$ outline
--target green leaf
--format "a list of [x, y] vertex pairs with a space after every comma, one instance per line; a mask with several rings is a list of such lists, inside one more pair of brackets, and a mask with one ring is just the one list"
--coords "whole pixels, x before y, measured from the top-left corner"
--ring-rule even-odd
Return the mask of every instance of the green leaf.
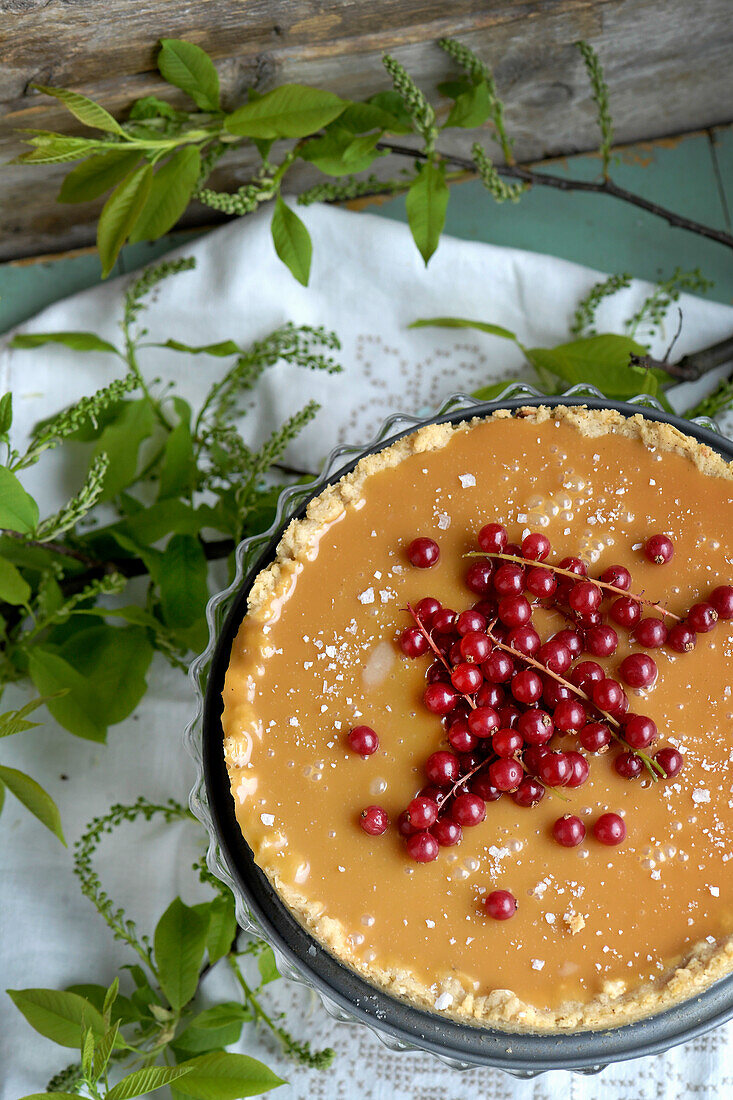
[[94, 1075], [98, 1077], [104, 1072], [108, 1064], [113, 1051], [118, 1042], [120, 1023], [117, 1019], [106, 1033], [104, 1037], [99, 1041], [94, 1055], [93, 1068]]
[[12, 425], [13, 414], [12, 405], [12, 393], [9, 392], [4, 394], [0, 400], [0, 437], [6, 437], [9, 430]]
[[194, 488], [197, 471], [193, 448], [193, 441], [188, 418], [181, 420], [170, 433], [166, 441], [160, 476], [159, 500], [188, 494]]
[[407, 327], [411, 328], [432, 327], [459, 328], [470, 328], [519, 343], [516, 335], [509, 330], [500, 326], [488, 323], [452, 317], [434, 317], [436, 318], [420, 319], [413, 322]]
[[117, 350], [112, 344], [92, 333], [86, 332], [70, 331], [66, 332], [46, 333], [29, 333], [16, 335], [10, 343], [10, 347], [27, 349], [42, 346], [49, 343], [58, 343], [76, 351], [96, 351], [113, 353], [117, 354]]
[[274, 954], [271, 948], [268, 946], [258, 954], [257, 962], [262, 984], [264, 985], [276, 980], [280, 977], [279, 973], [276, 966]]
[[187, 1028], [176, 1037], [175, 1042], [176, 1051], [184, 1058], [197, 1054], [220, 1049], [238, 1041], [244, 1021], [250, 1018], [250, 1013], [238, 1002], [225, 1002], [203, 1011], [192, 1019]]
[[209, 55], [199, 47], [187, 41], [163, 38], [161, 42], [161, 47], [157, 60], [159, 71], [166, 81], [184, 91], [197, 105], [201, 110], [208, 112], [217, 112], [219, 108], [219, 78], [215, 67]]
[[14, 796], [66, 846], [66, 842], [63, 833], [59, 811], [54, 801], [42, 787], [28, 775], [16, 769], [0, 765], [0, 780]]
[[458, 99], [458, 97], [468, 91], [474, 86], [470, 80], [449, 80], [438, 83], [436, 87], [438, 92], [443, 96], [453, 99]]
[[186, 146], [173, 155], [155, 172], [147, 200], [129, 236], [130, 243], [157, 239], [169, 231], [184, 213], [192, 195], [200, 174], [201, 160], [199, 150], [192, 146]]
[[4, 785], [0, 782], [0, 814], [1, 816], [5, 801], [5, 789]]
[[95, 1042], [94, 1035], [91, 1029], [87, 1029], [83, 1036], [83, 1040], [81, 1044], [81, 1064], [85, 1077], [91, 1076], [95, 1046]]
[[171, 1067], [165, 1066], [151, 1066], [135, 1071], [124, 1078], [105, 1094], [105, 1100], [130, 1100], [134, 1097], [141, 1096], [188, 1075], [190, 1071], [184, 1066]]
[[266, 1066], [257, 1060], [245, 1055], [221, 1052], [206, 1054], [182, 1064], [191, 1068], [191, 1073], [176, 1085], [176, 1091], [199, 1100], [234, 1100], [262, 1093], [285, 1083]]
[[449, 193], [445, 178], [443, 166], [437, 166], [431, 162], [425, 162], [421, 166], [417, 176], [411, 185], [406, 197], [406, 207], [409, 227], [426, 266], [437, 247], [444, 226]]
[[[68, 986], [65, 991], [75, 993], [88, 1001], [103, 1015], [105, 1000], [108, 990], [102, 985], [90, 983], [81, 983]], [[129, 998], [118, 994], [111, 1007], [111, 1017], [112, 1023], [120, 1022], [127, 1023], [138, 1019], [138, 1014]]]
[[365, 103], [355, 102], [349, 104], [338, 119], [338, 124], [354, 133], [364, 133], [371, 130], [389, 131], [393, 133], [402, 131], [400, 121], [388, 111], [371, 102]]
[[59, 137], [52, 136], [48, 138], [37, 138], [32, 140], [36, 147], [17, 157], [9, 163], [49, 164], [64, 163], [82, 159], [105, 148], [104, 144], [91, 139]]
[[109, 460], [109, 466], [105, 475], [101, 501], [110, 500], [135, 480], [138, 468], [138, 457], [140, 446], [151, 435], [154, 423], [153, 410], [147, 397], [133, 402], [125, 402], [118, 417], [104, 429], [97, 442], [92, 457], [95, 458], [101, 454], [106, 454]]
[[[654, 393], [658, 387], [659, 375], [655, 371], [641, 376], [629, 366], [629, 355], [645, 355], [646, 349], [629, 337], [615, 334], [602, 334], [582, 338], [553, 348], [536, 348], [526, 349], [526, 355], [536, 369], [549, 371], [569, 384], [588, 383], [596, 386], [606, 395], [619, 398], [633, 396], [644, 389]], [[661, 379], [668, 379], [663, 373]]]
[[231, 340], [228, 340], [213, 344], [194, 346], [183, 343], [173, 339], [169, 339], [161, 346], [169, 348], [173, 350], [194, 354], [206, 354], [218, 357], [226, 357], [241, 353], [240, 346]]
[[60, 100], [77, 119], [87, 126], [118, 135], [124, 135], [124, 131], [117, 121], [102, 106], [85, 96], [68, 90], [32, 84], [36, 90]]
[[27, 716], [40, 706], [48, 702], [48, 698], [42, 696], [31, 700], [20, 708], [0, 714], [0, 738], [10, 736], [28, 729], [36, 727], [40, 723], [27, 721]]
[[90, 157], [68, 173], [64, 179], [56, 201], [70, 204], [91, 201], [99, 197], [117, 184], [132, 172], [140, 160], [140, 151], [127, 149], [123, 146], [118, 150], [111, 150]]
[[[59, 1100], [79, 1100], [79, 1093], [70, 1094], [72, 1093], [54, 1091], [53, 1097]], [[20, 1099], [22, 1100], [48, 1100], [49, 1095], [48, 1091], [43, 1093], [29, 1094]]]
[[24, 534], [30, 534], [38, 523], [39, 513], [38, 506], [35, 501], [23, 488], [15, 475], [6, 467], [0, 465], [0, 527]]
[[226, 118], [224, 127], [237, 136], [266, 139], [305, 137], [321, 129], [340, 115], [348, 105], [347, 101], [330, 92], [298, 84], [285, 84], [242, 106]]
[[301, 154], [302, 158], [307, 160], [328, 175], [339, 176], [357, 173], [366, 170], [381, 153], [375, 148], [381, 134], [371, 134], [355, 137], [352, 131], [341, 127], [336, 127], [329, 130], [324, 136], [313, 139], [307, 143]]
[[154, 934], [154, 948], [161, 988], [173, 1009], [179, 1010], [190, 1001], [195, 994], [198, 985], [199, 971], [205, 948], [208, 923], [208, 917], [183, 903], [180, 898], [176, 898], [161, 917]]
[[103, 742], [106, 736], [106, 724], [101, 721], [93, 697], [92, 685], [56, 652], [35, 644], [29, 653], [29, 673], [35, 686], [42, 694], [55, 695], [55, 699], [47, 703], [48, 710], [58, 723], [75, 735], [88, 740]]
[[312, 254], [312, 244], [308, 231], [303, 223], [278, 195], [276, 201], [271, 224], [272, 237], [277, 255], [289, 269], [298, 282], [305, 286], [308, 286]]
[[105, 279], [112, 270], [120, 250], [137, 220], [147, 201], [152, 184], [153, 174], [152, 165], [148, 164], [134, 171], [111, 193], [101, 212], [97, 229], [97, 245], [102, 265], [102, 275]]
[[442, 128], [457, 127], [473, 129], [482, 126], [491, 115], [491, 106], [487, 84], [483, 81], [478, 84], [472, 85], [470, 89], [459, 94]]
[[91, 1004], [76, 994], [49, 989], [32, 988], [23, 990], [6, 990], [15, 1005], [34, 1029], [45, 1037], [65, 1047], [79, 1048], [82, 1030], [91, 1027], [95, 1035], [101, 1037], [106, 1031], [102, 1016]]
[[26, 605], [31, 595], [31, 589], [29, 585], [15, 566], [4, 558], [0, 557], [0, 601], [15, 605]]
[[161, 605], [164, 621], [174, 629], [185, 629], [204, 621], [204, 612], [208, 597], [208, 566], [200, 541], [194, 535], [182, 534], [173, 536], [155, 564], [151, 575], [160, 588]]
[[233, 898], [220, 896], [210, 903], [210, 917], [206, 945], [209, 962], [212, 965], [229, 952], [238, 930], [235, 914]]
[[393, 90], [389, 90], [374, 94], [367, 101], [368, 105], [377, 107], [388, 115], [390, 120], [386, 128], [391, 134], [405, 134], [413, 132], [413, 124], [412, 119], [399, 93]]

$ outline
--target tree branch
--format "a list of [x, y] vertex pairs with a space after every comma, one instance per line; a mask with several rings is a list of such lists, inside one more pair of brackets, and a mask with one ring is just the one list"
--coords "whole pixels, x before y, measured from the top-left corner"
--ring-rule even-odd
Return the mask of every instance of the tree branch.
[[[542, 186], [570, 192], [582, 192], [606, 195], [644, 210], [667, 221], [671, 226], [694, 233], [733, 249], [733, 235], [688, 218], [619, 186], [611, 178], [594, 181], [575, 180], [537, 171], [522, 165], [495, 165], [496, 171], [502, 176], [524, 182], [532, 186]], [[397, 143], [381, 141], [377, 145], [377, 149], [418, 160], [426, 160], [426, 153]], [[472, 173], [476, 173], [476, 164], [469, 158], [441, 152], [440, 155], [445, 162]]]
[[670, 363], [665, 360], [657, 360], [649, 355], [637, 356], [633, 354], [630, 358], [630, 364], [645, 369], [657, 368], [664, 371], [677, 381], [682, 382], [694, 381], [699, 379], [705, 374], [733, 359], [733, 335], [715, 344], [685, 356], [676, 363]]

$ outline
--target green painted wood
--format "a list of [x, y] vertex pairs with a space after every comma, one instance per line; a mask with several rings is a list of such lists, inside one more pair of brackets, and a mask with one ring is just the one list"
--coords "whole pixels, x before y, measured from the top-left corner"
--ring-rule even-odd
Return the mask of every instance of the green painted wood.
[[[687, 269], [698, 267], [715, 284], [708, 296], [723, 302], [733, 302], [733, 266], [729, 249], [668, 226], [661, 220], [613, 199], [534, 188], [517, 204], [497, 205], [476, 180], [453, 186], [445, 230], [454, 236], [548, 253], [610, 272], [626, 271], [650, 280], [669, 275], [677, 266]], [[619, 152], [612, 172], [618, 183], [698, 220], [725, 228], [733, 205], [733, 128], [718, 128], [710, 135], [700, 134], [666, 142], [635, 145]], [[30, 263], [16, 262], [0, 265], [0, 333], [18, 324], [57, 299], [100, 282], [100, 262], [94, 253]], [[113, 274], [120, 274], [152, 261], [171, 249], [193, 239], [192, 233], [174, 233], [159, 241], [126, 247]], [[544, 165], [547, 170], [577, 178], [593, 178], [598, 172], [598, 158], [586, 155]], [[405, 221], [404, 199], [397, 199], [370, 208], [375, 214]]]

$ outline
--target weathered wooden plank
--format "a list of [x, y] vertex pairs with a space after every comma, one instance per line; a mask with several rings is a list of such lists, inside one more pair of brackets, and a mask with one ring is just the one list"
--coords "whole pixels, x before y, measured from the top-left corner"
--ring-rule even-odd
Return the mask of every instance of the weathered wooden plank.
[[[591, 40], [604, 60], [618, 139], [628, 142], [727, 122], [733, 97], [733, 26], [727, 18], [730, 0], [702, 0], [693, 7], [684, 0], [550, 0], [543, 4], [501, 0], [489, 5], [473, 0], [457, 0], [450, 8], [424, 0], [395, 3], [377, 0], [370, 5], [299, 0], [289, 3], [255, 0], [198, 5], [196, 25], [183, 6], [163, 0], [133, 8], [128, 0], [107, 0], [104, 7], [86, 0], [68, 6], [55, 0], [38, 11], [32, 8], [10, 17], [7, 4], [25, 4], [27, 0], [6, 0], [2, 24], [2, 56], [11, 59], [0, 82], [15, 98], [0, 104], [0, 158], [5, 161], [19, 150], [15, 126], [73, 129], [69, 115], [46, 97], [22, 93], [29, 78], [71, 85], [97, 98], [120, 117], [135, 97], [161, 90], [162, 84], [152, 71], [152, 44], [161, 31], [197, 40], [215, 55], [226, 100], [233, 106], [251, 83], [264, 90], [282, 81], [312, 82], [358, 99], [387, 86], [381, 63], [382, 48], [394, 51], [427, 91], [450, 72], [450, 63], [434, 41], [442, 33], [456, 34], [490, 62], [507, 105], [507, 120], [520, 161], [593, 148], [597, 139], [593, 109], [583, 65], [572, 43], [581, 36]], [[0, 174], [0, 208], [4, 209], [0, 260], [89, 243], [100, 204], [61, 207], [54, 200], [65, 167], [11, 167]], [[258, 158], [245, 146], [222, 162], [211, 184], [228, 189], [242, 184]], [[466, 155], [474, 136], [454, 131], [444, 139], [444, 147]], [[291, 178], [296, 191], [324, 177], [305, 164]], [[216, 220], [214, 213], [193, 206], [183, 224], [196, 224]], [[388, 158], [378, 163], [378, 175], [392, 175], [396, 166]], [[52, 47], [46, 18], [58, 34]]]

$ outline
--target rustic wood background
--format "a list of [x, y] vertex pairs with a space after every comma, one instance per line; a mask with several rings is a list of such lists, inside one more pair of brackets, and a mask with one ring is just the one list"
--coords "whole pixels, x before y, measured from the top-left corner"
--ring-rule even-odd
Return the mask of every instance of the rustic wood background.
[[[165, 89], [154, 68], [155, 43], [160, 36], [189, 38], [208, 50], [217, 62], [226, 104], [234, 107], [250, 85], [262, 91], [287, 80], [313, 83], [358, 99], [389, 86], [379, 58], [385, 49], [396, 54], [427, 92], [452, 71], [450, 61], [434, 42], [442, 35], [458, 36], [489, 62], [507, 106], [507, 121], [520, 162], [593, 149], [598, 139], [584, 66], [573, 44], [580, 37], [590, 40], [601, 56], [610, 90], [618, 142], [672, 135], [730, 121], [733, 105], [733, 25], [731, 0], [395, 0], [200, 0], [194, 5], [165, 0], [0, 0], [0, 162], [21, 152], [15, 128], [34, 127], [80, 132], [64, 108], [28, 88], [32, 82], [73, 88], [95, 98], [120, 118], [134, 98]], [[5, 166], [0, 174], [0, 260], [69, 249], [91, 243], [100, 203], [59, 205], [54, 198], [68, 166]], [[233, 189], [245, 181], [254, 161], [246, 149], [228, 155], [212, 178], [212, 186]], [[183, 223], [193, 225], [218, 220], [214, 212], [192, 204]], [[292, 182], [296, 190], [325, 177], [304, 164]], [[448, 138], [453, 152], [467, 152], [473, 137], [454, 132]], [[380, 174], [394, 171], [387, 157], [378, 163]]]

